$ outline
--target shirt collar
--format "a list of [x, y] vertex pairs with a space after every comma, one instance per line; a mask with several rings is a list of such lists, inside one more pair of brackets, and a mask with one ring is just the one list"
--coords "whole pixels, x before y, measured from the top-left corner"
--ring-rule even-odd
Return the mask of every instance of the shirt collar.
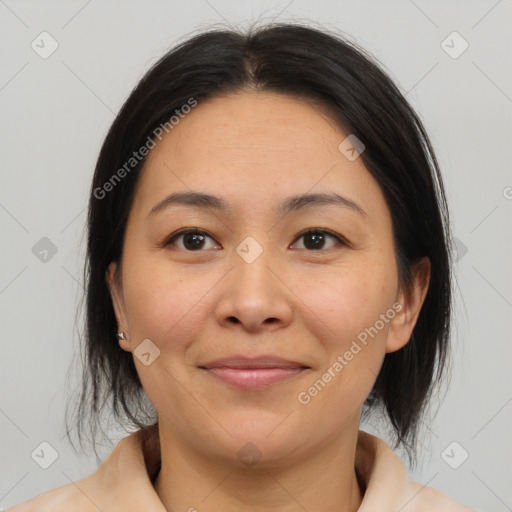
[[[102, 495], [101, 501], [102, 509], [105, 510], [105, 499], [108, 503], [107, 510], [117, 510], [125, 512], [144, 510], [148, 512], [166, 512], [152, 484], [158, 473], [160, 464], [160, 446], [157, 423], [147, 428], [138, 430], [120, 441], [110, 455], [88, 479], [96, 479], [94, 486], [98, 495]], [[408, 497], [408, 480], [404, 464], [385, 442], [375, 436], [360, 430], [356, 447], [355, 468], [365, 490], [363, 500], [358, 512], [371, 512], [385, 510], [398, 510], [404, 507], [404, 497]]]

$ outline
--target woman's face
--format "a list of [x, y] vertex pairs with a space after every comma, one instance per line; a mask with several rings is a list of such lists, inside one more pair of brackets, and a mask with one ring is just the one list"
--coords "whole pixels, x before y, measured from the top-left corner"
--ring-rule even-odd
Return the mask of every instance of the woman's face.
[[[428, 277], [408, 303], [399, 291], [390, 213], [376, 181], [358, 157], [337, 147], [348, 136], [318, 108], [302, 100], [270, 92], [232, 94], [199, 102], [150, 153], [138, 183], [127, 225], [119, 280], [114, 279], [115, 263], [110, 266], [108, 276], [120, 329], [129, 341], [120, 341], [122, 349], [131, 351], [145, 392], [158, 411], [160, 424], [178, 441], [210, 456], [233, 461], [252, 450], [267, 461], [300, 458], [358, 429], [361, 407], [374, 383], [386, 352], [397, 350], [408, 341], [428, 285]], [[282, 358], [308, 368], [300, 370], [207, 370], [203, 367], [220, 358], [257, 358], [261, 356]], [[164, 202], [170, 194], [206, 193], [225, 205], [171, 201]], [[307, 200], [289, 202], [291, 197], [316, 194], [342, 197], [358, 208], [332, 200]], [[255, 374], [287, 377], [271, 384], [257, 381]], [[173, 236], [185, 227], [201, 233]], [[220, 375], [233, 375], [238, 384], [221, 379]], [[312, 234], [301, 235], [305, 229], [314, 229]]]

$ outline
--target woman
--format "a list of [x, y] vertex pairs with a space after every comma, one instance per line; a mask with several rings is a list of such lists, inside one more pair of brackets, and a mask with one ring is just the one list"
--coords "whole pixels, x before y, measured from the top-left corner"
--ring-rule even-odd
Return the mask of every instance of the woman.
[[449, 218], [440, 171], [423, 125], [397, 88], [367, 54], [334, 34], [293, 24], [275, 24], [239, 32], [214, 30], [193, 37], [165, 55], [143, 78], [123, 106], [102, 146], [91, 189], [87, 262], [87, 364], [77, 423], [80, 440], [88, 407], [97, 421], [106, 400], [118, 421], [126, 418], [139, 429], [122, 440], [94, 474], [13, 507], [12, 511], [278, 511], [471, 511], [438, 491], [408, 480], [404, 465], [383, 440], [359, 430], [361, 416], [379, 407], [386, 412], [399, 445], [413, 458], [418, 425], [436, 382], [441, 379], [448, 351], [451, 304], [451, 274]]

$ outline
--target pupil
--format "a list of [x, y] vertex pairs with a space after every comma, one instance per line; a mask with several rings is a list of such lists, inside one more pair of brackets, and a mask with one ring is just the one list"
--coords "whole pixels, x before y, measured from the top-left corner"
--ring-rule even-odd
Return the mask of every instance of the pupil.
[[[188, 249], [192, 248], [192, 249], [200, 247], [203, 241], [204, 241], [204, 237], [202, 235], [195, 233], [191, 233], [193, 234], [189, 234], [185, 235], [184, 240], [184, 244]], [[191, 237], [196, 237], [196, 243], [194, 243], [190, 244]]]
[[[323, 239], [324, 234], [320, 234], [316, 233], [318, 234], [310, 234], [306, 235], [305, 240], [305, 246], [308, 248], [317, 249], [322, 245]], [[308, 239], [314, 241], [313, 244], [308, 244], [307, 241]]]

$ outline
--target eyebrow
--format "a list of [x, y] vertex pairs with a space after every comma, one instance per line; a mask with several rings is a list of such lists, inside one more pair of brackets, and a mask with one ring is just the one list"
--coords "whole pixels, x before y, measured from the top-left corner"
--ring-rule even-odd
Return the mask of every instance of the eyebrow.
[[[315, 206], [333, 205], [346, 208], [352, 210], [360, 215], [368, 218], [368, 214], [354, 201], [335, 193], [313, 193], [311, 194], [302, 194], [286, 198], [276, 209], [276, 214], [284, 216], [289, 213], [298, 211]], [[228, 205], [222, 198], [208, 194], [199, 192], [176, 192], [170, 194], [153, 206], [148, 216], [152, 215], [168, 207], [175, 205], [181, 205], [194, 207], [209, 210], [223, 211], [226, 212], [231, 210]]]

